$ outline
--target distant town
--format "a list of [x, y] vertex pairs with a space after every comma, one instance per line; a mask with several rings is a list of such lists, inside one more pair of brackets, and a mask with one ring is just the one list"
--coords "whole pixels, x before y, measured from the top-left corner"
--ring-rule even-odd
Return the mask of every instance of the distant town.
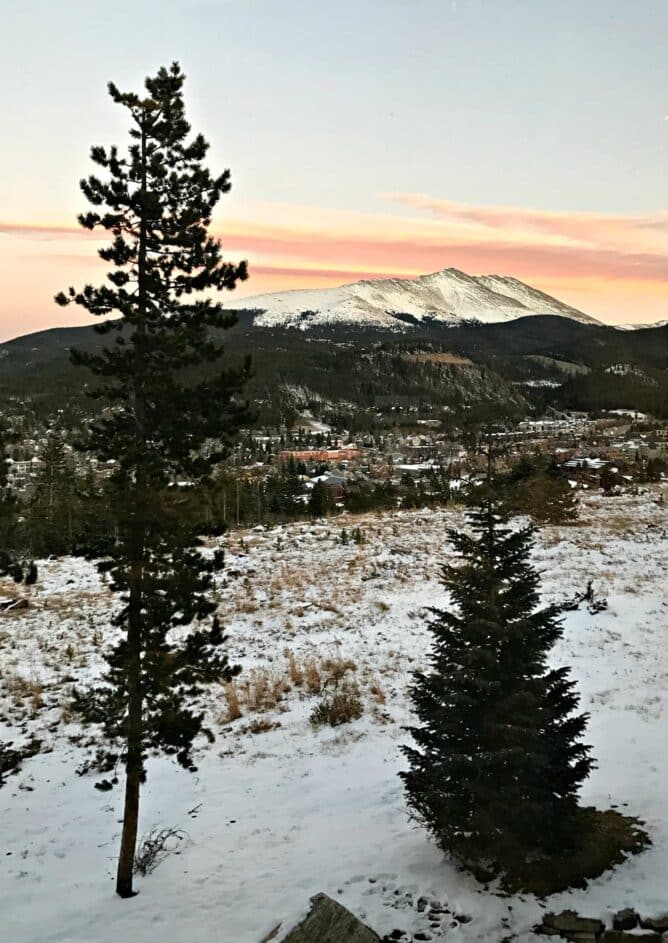
[[[329, 512], [345, 509], [350, 490], [365, 485], [393, 487], [393, 504], [400, 508], [417, 487], [428, 495], [436, 479], [452, 498], [464, 483], [479, 476], [486, 464], [485, 429], [479, 428], [477, 437], [462, 433], [459, 437], [442, 432], [440, 419], [413, 417], [399, 429], [383, 429], [353, 437], [345, 430], [337, 430], [313, 417], [307, 409], [291, 426], [246, 428], [228, 458], [219, 466], [218, 473], [232, 481], [262, 489], [289, 467], [300, 484], [294, 503], [307, 509], [315, 488], [327, 491]], [[548, 459], [574, 489], [597, 489], [618, 493], [648, 481], [659, 481], [668, 474], [668, 423], [637, 411], [620, 409], [593, 415], [583, 412], [565, 412], [547, 417], [490, 424], [487, 435], [495, 450], [495, 466], [498, 471], [508, 470], [527, 457]], [[49, 470], [51, 444], [55, 438], [63, 445], [63, 459], [73, 476], [101, 482], [117, 469], [117, 461], [100, 462], [75, 447], [81, 430], [65, 428], [58, 422], [30, 429], [28, 416], [19, 411], [6, 417], [8, 424], [25, 431], [7, 445], [7, 482], [19, 496], [29, 497]], [[228, 524], [239, 523], [234, 495], [230, 493]], [[191, 482], [175, 477], [172, 486], [187, 488]]]

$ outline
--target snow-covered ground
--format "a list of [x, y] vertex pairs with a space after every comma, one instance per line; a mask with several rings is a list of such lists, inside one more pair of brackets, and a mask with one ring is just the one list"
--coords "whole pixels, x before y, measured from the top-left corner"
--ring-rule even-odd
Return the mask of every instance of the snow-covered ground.
[[[135, 941], [256, 943], [280, 921], [285, 931], [307, 910], [309, 896], [322, 890], [337, 898], [381, 934], [397, 928], [458, 942], [499, 940], [509, 935], [526, 942], [544, 910], [570, 907], [601, 918], [628, 904], [650, 915], [665, 912], [668, 877], [668, 725], [665, 713], [668, 685], [668, 587], [668, 511], [650, 494], [638, 497], [584, 498], [580, 525], [543, 530], [534, 557], [543, 574], [545, 601], [571, 596], [593, 578], [595, 589], [609, 599], [609, 609], [594, 616], [583, 610], [566, 614], [564, 638], [553, 655], [555, 663], [571, 665], [591, 719], [588, 736], [599, 764], [583, 790], [583, 802], [605, 808], [614, 805], [646, 820], [654, 845], [591, 884], [587, 890], [562, 893], [542, 903], [529, 895], [497, 896], [447, 861], [423, 831], [409, 821], [397, 771], [405, 765], [398, 748], [408, 737], [401, 727], [410, 719], [406, 684], [430, 642], [419, 611], [446, 602], [438, 567], [450, 556], [444, 531], [461, 521], [458, 511], [402, 512], [236, 533], [230, 537], [226, 572], [218, 589], [232, 657], [245, 667], [238, 686], [243, 715], [230, 723], [223, 689], [211, 691], [207, 709], [217, 740], [198, 749], [198, 772], [190, 775], [163, 758], [151, 760], [143, 797], [140, 832], [157, 825], [180, 826], [188, 835], [181, 848], [138, 884], [140, 896], [123, 902], [112, 893], [123, 792], [94, 790], [94, 775], [76, 775], [94, 731], [81, 731], [66, 709], [71, 686], [99, 672], [113, 598], [90, 565], [79, 560], [43, 561], [29, 610], [0, 616], [0, 738], [21, 741], [30, 731], [42, 739], [42, 750], [0, 789], [0, 908], [3, 938], [18, 943]], [[324, 676], [327, 659], [350, 660], [365, 703], [365, 715], [345, 727], [314, 730], [307, 719], [320, 697], [291, 682], [287, 652], [298, 672], [316, 666]], [[279, 704], [264, 713], [248, 707], [243, 679], [272, 690]], [[447, 907], [440, 926], [430, 926], [416, 903], [422, 895]], [[360, 526], [365, 542], [341, 542], [341, 530]], [[5, 582], [0, 595], [16, 592]]]

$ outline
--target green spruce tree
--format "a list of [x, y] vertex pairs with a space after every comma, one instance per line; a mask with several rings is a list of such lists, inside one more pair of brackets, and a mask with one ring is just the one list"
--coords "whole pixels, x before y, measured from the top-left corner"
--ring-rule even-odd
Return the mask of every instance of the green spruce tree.
[[330, 513], [332, 506], [330, 491], [323, 482], [317, 481], [310, 492], [308, 504], [308, 509], [311, 516], [315, 518], [325, 517]]
[[37, 569], [32, 559], [26, 559], [21, 534], [21, 506], [10, 485], [8, 476], [9, 460], [7, 456], [7, 446], [15, 436], [8, 428], [5, 422], [0, 419], [0, 576], [9, 576], [17, 583], [21, 583], [29, 573], [31, 584], [37, 581]]
[[556, 462], [523, 459], [505, 476], [500, 476], [497, 481], [497, 487], [503, 490], [505, 505], [513, 513], [529, 515], [535, 524], [567, 524], [575, 522], [578, 515], [578, 503], [576, 493]]
[[529, 562], [532, 528], [514, 529], [489, 490], [478, 508], [468, 512], [473, 534], [451, 531], [449, 537], [460, 557], [460, 565], [445, 568], [444, 583], [451, 595], [451, 609], [432, 609], [429, 626], [434, 639], [427, 670], [417, 673], [411, 693], [419, 724], [410, 729], [416, 745], [403, 748], [410, 768], [401, 774], [413, 814], [430, 830], [442, 848], [465, 863], [495, 862], [500, 869], [512, 869], [533, 852], [553, 852], [577, 841], [577, 790], [593, 766], [588, 747], [580, 743], [588, 717], [574, 712], [579, 702], [566, 668], [548, 669], [547, 655], [562, 633], [558, 606], [538, 607], [539, 575]]
[[64, 439], [59, 431], [53, 429], [48, 436], [40, 457], [41, 463], [27, 511], [30, 544], [38, 557], [51, 554], [62, 555], [72, 552], [77, 512], [76, 478], [73, 462], [66, 452]]
[[[97, 325], [102, 334], [116, 333], [115, 340], [99, 353], [73, 352], [74, 363], [86, 366], [98, 380], [94, 395], [107, 406], [90, 430], [87, 446], [101, 462], [118, 462], [112, 481], [117, 525], [114, 542], [99, 565], [121, 600], [113, 621], [123, 634], [108, 656], [109, 669], [97, 688], [79, 694], [78, 707], [89, 720], [101, 722], [108, 738], [107, 764], [117, 752], [125, 766], [125, 799], [116, 891], [122, 897], [131, 897], [141, 784], [146, 776], [146, 755], [157, 750], [174, 755], [183, 767], [193, 769], [192, 747], [196, 736], [204, 731], [200, 697], [204, 684], [229, 679], [233, 673], [226, 656], [211, 591], [214, 571], [222, 565], [222, 553], [206, 558], [198, 551], [196, 535], [175, 510], [170, 485], [176, 478], [203, 483], [249, 416], [241, 395], [249, 370], [214, 367], [224, 351], [215, 333], [235, 323], [211, 296], [247, 277], [246, 265], [223, 262], [220, 243], [208, 234], [212, 213], [222, 194], [230, 189], [229, 170], [213, 177], [204, 162], [209, 145], [201, 135], [191, 136], [184, 108], [183, 74], [177, 62], [145, 80], [145, 94], [122, 93], [110, 82], [109, 95], [128, 112], [130, 142], [127, 150], [94, 146], [90, 156], [105, 174], [84, 179], [80, 187], [94, 209], [78, 217], [83, 228], [105, 230], [113, 239], [98, 255], [112, 266], [107, 283], [59, 294], [58, 304], [75, 302], [97, 317], [121, 316]], [[172, 632], [206, 619], [198, 630]]]
[[0, 420], [0, 576], [8, 575], [15, 561], [15, 537], [17, 510], [16, 500], [9, 486], [8, 473], [7, 443], [9, 436], [5, 423]]

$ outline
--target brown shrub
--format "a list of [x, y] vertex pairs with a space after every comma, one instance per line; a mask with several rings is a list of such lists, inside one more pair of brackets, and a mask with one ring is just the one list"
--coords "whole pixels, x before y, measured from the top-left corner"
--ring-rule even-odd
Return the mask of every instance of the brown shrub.
[[304, 682], [304, 672], [297, 663], [293, 652], [287, 651], [288, 672], [293, 685], [300, 688]]
[[35, 716], [40, 709], [44, 706], [43, 693], [43, 688], [40, 682], [31, 682], [30, 689], [30, 702], [32, 715]]
[[386, 703], [386, 696], [384, 691], [378, 680], [374, 679], [369, 686], [369, 691], [376, 702], [381, 705]]
[[283, 675], [260, 668], [251, 670], [247, 683], [246, 692], [246, 701], [249, 711], [261, 712], [275, 708], [283, 700], [286, 693], [291, 689], [287, 680]]
[[229, 681], [224, 688], [224, 695], [227, 705], [227, 711], [224, 720], [225, 723], [230, 723], [242, 716], [242, 712], [238, 692], [234, 681]]
[[245, 614], [252, 614], [258, 611], [259, 605], [255, 601], [247, 599], [241, 603], [238, 608], [238, 612]]
[[322, 663], [322, 671], [325, 676], [325, 684], [332, 684], [337, 685], [349, 671], [355, 671], [357, 667], [354, 661], [348, 659], [344, 659], [337, 657], [324, 659]]
[[359, 688], [355, 682], [346, 681], [330, 694], [326, 695], [315, 708], [310, 716], [310, 723], [315, 727], [326, 725], [334, 727], [347, 723], [362, 716], [364, 708]]
[[242, 733], [248, 733], [254, 735], [271, 731], [280, 728], [281, 724], [277, 721], [273, 721], [267, 718], [256, 718], [241, 730]]
[[322, 688], [322, 678], [314, 658], [308, 658], [304, 664], [304, 678], [306, 689], [309, 694], [317, 694], [321, 692]]

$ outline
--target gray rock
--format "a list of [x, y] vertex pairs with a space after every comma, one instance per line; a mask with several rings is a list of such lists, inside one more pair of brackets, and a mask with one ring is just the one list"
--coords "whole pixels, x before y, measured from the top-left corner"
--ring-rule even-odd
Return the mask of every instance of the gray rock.
[[662, 935], [655, 933], [642, 933], [628, 932], [616, 930], [607, 930], [599, 938], [599, 943], [661, 943]]
[[652, 930], [658, 933], [662, 933], [668, 930], [668, 913], [661, 916], [653, 918], [640, 918], [640, 925], [642, 928]]
[[318, 894], [311, 898], [311, 909], [307, 917], [292, 930], [284, 939], [283, 943], [380, 943], [380, 938], [349, 911], [340, 904], [324, 894]]
[[574, 939], [573, 935], [578, 933], [577, 940], [585, 939], [578, 934], [590, 934], [594, 936], [600, 935], [605, 928], [603, 922], [594, 918], [580, 917], [575, 911], [566, 910], [557, 914], [549, 913], [544, 915], [543, 923], [546, 928], [555, 930], [568, 939]]
[[260, 943], [270, 943], [270, 941], [275, 939], [281, 927], [280, 921], [265, 937], [263, 937]]
[[623, 931], [634, 929], [638, 926], [639, 917], [636, 911], [631, 908], [626, 908], [613, 915], [613, 926], [614, 930]]

